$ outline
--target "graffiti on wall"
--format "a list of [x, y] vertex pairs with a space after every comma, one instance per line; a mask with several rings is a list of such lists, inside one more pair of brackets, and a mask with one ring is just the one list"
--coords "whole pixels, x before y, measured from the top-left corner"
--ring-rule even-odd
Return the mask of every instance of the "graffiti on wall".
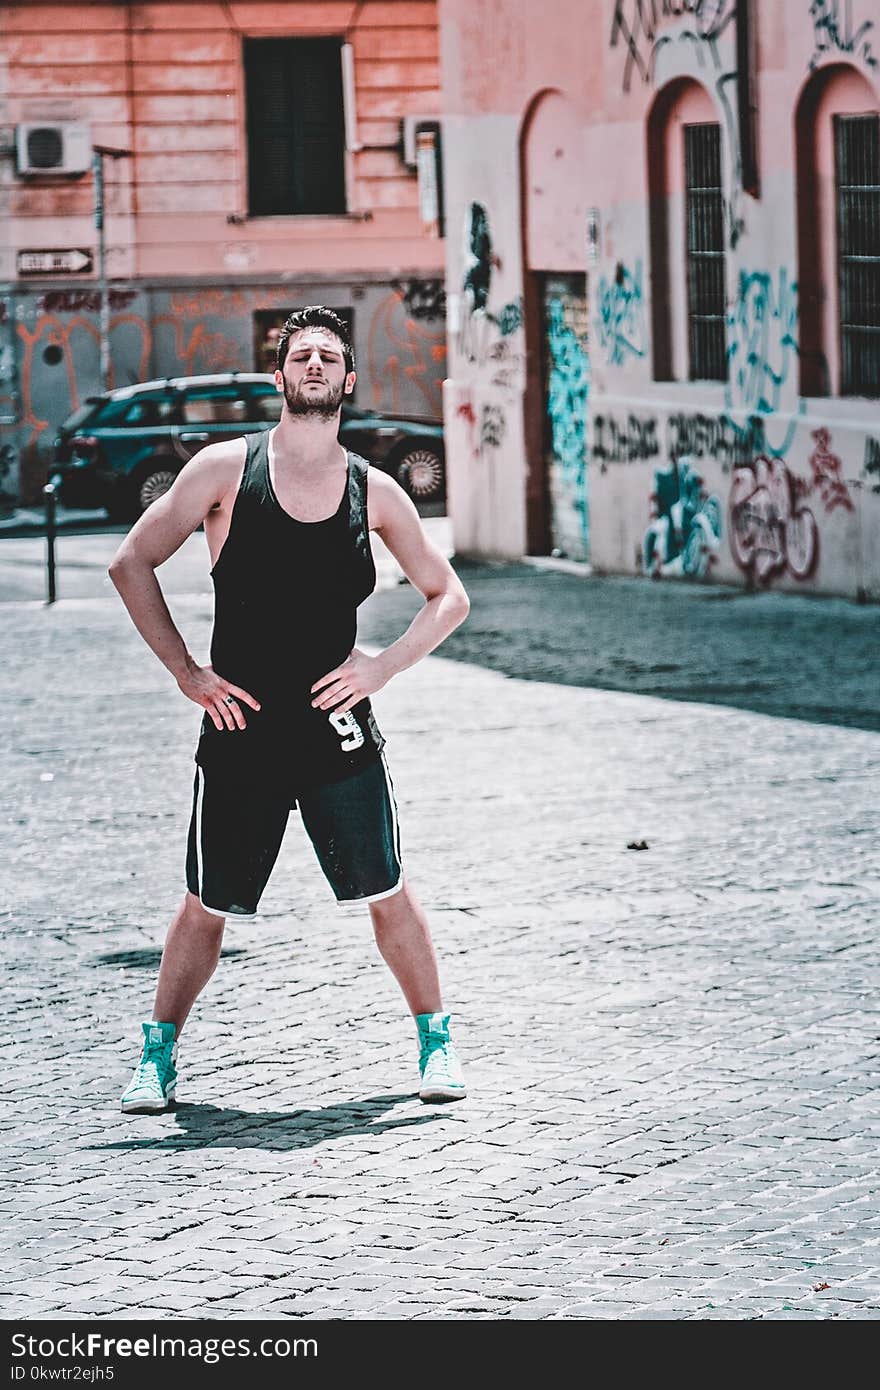
[[[0, 342], [0, 389], [10, 384], [14, 378], [14, 356], [12, 344], [7, 342]], [[0, 394], [0, 400], [4, 399]]]
[[875, 68], [879, 65], [869, 35], [875, 26], [873, 20], [866, 19], [856, 26], [852, 13], [853, 0], [810, 0], [809, 11], [814, 30], [814, 46], [808, 69], [812, 71], [826, 53], [845, 53], [862, 60], [868, 67]]
[[863, 466], [865, 472], [869, 477], [875, 476], [877, 481], [872, 484], [871, 490], [875, 493], [880, 493], [880, 440], [870, 436], [866, 436]]
[[[629, 92], [634, 71], [644, 84], [654, 84], [657, 55], [668, 45], [688, 45], [696, 55], [699, 66], [712, 78], [715, 96], [723, 116], [725, 132], [731, 160], [732, 182], [724, 202], [730, 246], [736, 248], [745, 226], [741, 210], [742, 196], [742, 152], [734, 102], [730, 90], [736, 88], [738, 73], [736, 66], [726, 66], [721, 50], [721, 41], [736, 16], [737, 0], [615, 0], [609, 46], [623, 45], [625, 55], [622, 79], [623, 92]], [[662, 32], [674, 23], [677, 27], [672, 33]]]
[[[99, 348], [100, 337], [98, 323], [80, 313], [62, 316], [55, 312], [39, 314], [32, 328], [22, 321], [17, 324], [20, 360], [21, 423], [28, 432], [22, 439], [23, 448], [37, 445], [46, 429], [57, 423], [80, 404], [83, 392], [80, 381], [95, 383], [98, 378]], [[122, 336], [126, 339], [126, 360], [139, 363], [140, 379], [147, 379], [149, 359], [149, 327], [142, 314], [116, 314], [110, 317], [111, 342], [118, 344]], [[53, 370], [47, 375], [39, 369], [41, 363]], [[139, 379], [136, 371], [131, 374], [132, 381]]]
[[731, 552], [736, 565], [759, 584], [765, 585], [778, 575], [787, 573], [798, 580], [807, 580], [815, 572], [819, 554], [818, 526], [811, 510], [805, 505], [803, 486], [779, 457], [760, 456], [752, 467], [736, 468], [733, 473], [728, 508]]
[[484, 361], [488, 350], [492, 325], [488, 309], [493, 270], [501, 264], [493, 249], [488, 212], [481, 203], [472, 202], [466, 215], [461, 302], [461, 319], [458, 329], [458, 350], [471, 362]]
[[[55, 290], [47, 292], [37, 298], [36, 305], [38, 311], [49, 314], [58, 313], [75, 313], [84, 311], [96, 314], [100, 312], [101, 296], [98, 290], [79, 289], [75, 290]], [[128, 308], [137, 297], [137, 292], [133, 290], [122, 290], [111, 287], [109, 291], [109, 305], [112, 312]]]
[[3, 443], [0, 447], [0, 491], [3, 491], [3, 485], [12, 474], [15, 466], [16, 458], [15, 452], [12, 446], [8, 443]]
[[736, 425], [725, 415], [708, 416], [701, 413], [676, 412], [667, 418], [667, 452], [672, 459], [688, 455], [698, 459], [711, 458], [717, 461], [725, 473], [736, 464], [746, 464], [759, 454], [766, 452], [764, 421], [760, 416], [751, 416], [743, 426]]
[[179, 369], [183, 375], [232, 371], [241, 368], [242, 348], [238, 338], [220, 330], [211, 331], [204, 322], [193, 323], [176, 314], [157, 314], [153, 320], [152, 327], [157, 336], [168, 337], [162, 330], [168, 330], [172, 340], [170, 346], [173, 357], [181, 364]]
[[411, 289], [409, 304], [403, 287], [395, 287], [385, 294], [372, 314], [368, 328], [366, 362], [358, 369], [369, 381], [373, 408], [398, 413], [407, 408], [407, 400], [418, 400], [418, 409], [438, 419], [442, 418], [442, 398], [441, 375], [446, 358], [445, 320], [430, 316], [427, 312], [412, 313], [413, 301], [423, 308], [424, 304]]
[[471, 392], [465, 392], [456, 409], [456, 416], [463, 421], [468, 432], [469, 452], [473, 461], [478, 461], [480, 453], [479, 438], [477, 431], [477, 416]]
[[442, 280], [437, 279], [392, 281], [392, 289], [400, 295], [401, 301], [412, 318], [416, 320], [435, 321], [445, 321], [446, 303], [445, 288]]
[[[662, 47], [680, 36], [715, 44], [735, 15], [736, 0], [616, 0], [609, 45], [614, 48], [620, 40], [626, 49], [623, 76], [623, 91], [629, 92], [634, 69], [645, 84], [653, 82], [656, 55]], [[692, 27], [679, 36], [660, 35], [659, 31], [667, 22], [680, 20], [689, 16]]]
[[842, 460], [831, 449], [831, 434], [827, 428], [818, 428], [812, 432], [815, 448], [809, 459], [811, 478], [805, 485], [801, 485], [803, 496], [817, 492], [825, 508], [826, 513], [830, 513], [838, 506], [850, 511], [855, 510], [843, 472]]
[[570, 496], [572, 506], [578, 517], [583, 545], [587, 546], [589, 533], [589, 513], [587, 491], [586, 417], [590, 382], [589, 358], [580, 336], [570, 322], [563, 299], [554, 296], [548, 303], [545, 324], [545, 342], [548, 354], [548, 369], [546, 393], [546, 411], [550, 429], [552, 454], [559, 467], [560, 477]]
[[[740, 271], [737, 294], [727, 316], [727, 343], [728, 377], [725, 396], [728, 409], [771, 419], [780, 408], [782, 395], [797, 359], [798, 287], [782, 267], [775, 277], [768, 272]], [[773, 457], [782, 457], [788, 451], [797, 429], [798, 419], [793, 416], [784, 434], [771, 440], [772, 429], [767, 431], [766, 449]], [[804, 404], [801, 400], [799, 410], [803, 412]]]
[[613, 277], [602, 276], [599, 283], [597, 301], [597, 314], [594, 326], [597, 339], [604, 352], [606, 361], [611, 366], [622, 366], [629, 357], [644, 358], [646, 351], [646, 328], [642, 261], [638, 260], [633, 271], [618, 261]]
[[0, 339], [0, 411], [8, 404], [13, 404], [13, 398], [10, 393], [15, 380], [15, 358], [13, 344], [11, 337], [7, 337], [4, 329], [4, 334]]
[[480, 446], [481, 450], [500, 447], [503, 442], [506, 430], [506, 425], [504, 413], [500, 407], [492, 404], [484, 404], [482, 409], [480, 423]]
[[692, 459], [684, 457], [654, 472], [654, 490], [651, 496], [651, 519], [643, 537], [642, 554], [642, 571], [654, 578], [671, 577], [704, 579], [717, 558], [722, 534], [722, 508], [720, 500], [706, 491], [702, 476], [694, 467]]
[[521, 296], [504, 305], [494, 317], [498, 330], [502, 337], [508, 337], [523, 327], [524, 320], [523, 301]]
[[499, 448], [503, 443], [506, 432], [506, 418], [503, 410], [500, 406], [490, 403], [484, 403], [478, 412], [472, 393], [465, 392], [456, 409], [456, 415], [466, 426], [468, 438], [468, 450], [472, 463], [478, 466], [486, 462], [488, 451]]
[[17, 426], [19, 419], [19, 408], [17, 374], [14, 340], [15, 327], [8, 300], [3, 297], [0, 301], [0, 427], [4, 436], [0, 445], [0, 504], [4, 505], [17, 489], [19, 463]]
[[608, 464], [644, 461], [660, 455], [660, 447], [657, 437], [657, 419], [652, 417], [645, 419], [631, 414], [623, 421], [610, 414], [595, 414], [592, 419], [591, 457], [599, 464], [601, 474], [606, 473]]
[[486, 368], [488, 383], [506, 392], [518, 389], [524, 360], [521, 339], [524, 321], [522, 297], [518, 297], [496, 309], [491, 305], [493, 271], [500, 268], [501, 262], [493, 247], [488, 212], [481, 203], [472, 202], [465, 217], [463, 272], [458, 320], [453, 336], [457, 352], [479, 370]]

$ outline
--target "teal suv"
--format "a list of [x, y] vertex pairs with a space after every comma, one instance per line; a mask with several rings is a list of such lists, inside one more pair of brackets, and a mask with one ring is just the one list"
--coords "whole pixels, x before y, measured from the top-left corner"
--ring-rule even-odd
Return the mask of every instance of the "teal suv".
[[[133, 521], [170, 487], [187, 460], [207, 444], [271, 428], [279, 419], [282, 401], [270, 374], [233, 373], [221, 375], [156, 380], [88, 398], [61, 426], [55, 441], [53, 472], [60, 476], [59, 499], [68, 507], [105, 507], [112, 519]], [[389, 415], [343, 404], [339, 441], [396, 478], [425, 514], [443, 514], [446, 500], [445, 465], [442, 422], [420, 415]]]

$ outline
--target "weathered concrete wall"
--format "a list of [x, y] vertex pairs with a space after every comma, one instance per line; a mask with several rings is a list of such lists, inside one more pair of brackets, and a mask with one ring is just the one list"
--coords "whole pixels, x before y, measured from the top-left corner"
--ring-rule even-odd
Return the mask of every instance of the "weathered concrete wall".
[[[283, 315], [294, 307], [319, 300], [352, 311], [358, 378], [356, 403], [382, 410], [418, 413], [441, 418], [446, 355], [443, 288], [440, 280], [373, 281], [369, 280], [205, 287], [189, 284], [111, 289], [112, 385], [124, 385], [163, 376], [271, 369], [260, 353], [259, 315]], [[0, 491], [33, 502], [47, 475], [56, 428], [85, 397], [100, 390], [97, 290], [58, 286], [1, 297], [0, 364], [9, 373], [6, 423], [0, 425]]]
[[[455, 542], [463, 549], [516, 554], [526, 531], [532, 550], [555, 549], [600, 569], [730, 581], [880, 598], [880, 400], [839, 394], [831, 135], [833, 114], [880, 110], [880, 23], [869, 0], [751, 4], [757, 181], [751, 177], [747, 132], [739, 112], [736, 0], [559, 0], [536, 9], [521, 0], [492, 0], [492, 24], [477, 25], [463, 0], [440, 0], [448, 196], [448, 290], [461, 296], [467, 273], [466, 229], [474, 202], [480, 205], [504, 264], [504, 293], [488, 309], [521, 295], [525, 306], [518, 377], [506, 400], [503, 439], [491, 458], [491, 493], [506, 500], [491, 521], [479, 516], [488, 494], [486, 461], [449, 420]], [[726, 381], [688, 381], [682, 126], [703, 120], [720, 125], [723, 175]], [[563, 357], [554, 359], [550, 328], [563, 300], [547, 291], [549, 274], [577, 271], [585, 277], [589, 331], [584, 339], [569, 329]], [[451, 313], [449, 405], [452, 410], [482, 385], [479, 368], [460, 350]], [[583, 465], [571, 461], [578, 442], [572, 414], [581, 404], [585, 415]], [[665, 254], [657, 252], [656, 226], [667, 229]], [[800, 314], [812, 257], [808, 309]]]
[[[466, 165], [451, 160], [446, 175], [448, 205], [455, 210], [447, 235], [456, 241], [454, 279], [447, 283], [450, 365], [445, 391], [445, 421], [450, 509], [454, 507], [457, 549], [501, 556], [522, 555], [525, 544], [522, 415], [524, 345], [518, 223], [519, 178], [516, 156], [516, 123], [506, 116], [483, 118], [479, 140], [486, 152], [486, 159], [475, 158]], [[447, 139], [455, 143], [456, 116], [447, 118]]]

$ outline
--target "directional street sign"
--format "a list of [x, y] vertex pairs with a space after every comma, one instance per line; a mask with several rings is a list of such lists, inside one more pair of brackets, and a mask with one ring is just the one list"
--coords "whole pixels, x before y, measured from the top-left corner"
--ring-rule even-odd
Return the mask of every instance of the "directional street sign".
[[93, 268], [92, 252], [79, 249], [65, 249], [63, 250], [35, 250], [19, 251], [17, 257], [17, 269], [19, 275], [39, 275], [84, 274], [91, 272]]

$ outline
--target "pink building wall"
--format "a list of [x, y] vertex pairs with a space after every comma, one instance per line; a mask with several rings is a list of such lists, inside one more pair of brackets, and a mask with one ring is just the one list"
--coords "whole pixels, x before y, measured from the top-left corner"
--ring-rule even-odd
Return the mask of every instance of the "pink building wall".
[[[742, 59], [736, 0], [554, 0], [537, 8], [521, 0], [494, 0], [475, 11], [462, 0], [440, 0], [448, 230], [449, 370], [445, 391], [449, 483], [456, 545], [463, 551], [509, 556], [554, 550], [604, 571], [698, 578], [880, 599], [880, 400], [839, 394], [836, 225], [830, 139], [832, 114], [880, 111], [880, 17], [871, 1], [751, 0], [749, 44], [756, 180], [749, 167], [749, 130], [739, 110]], [[708, 121], [720, 127], [724, 216], [725, 380], [688, 380], [683, 127]], [[683, 503], [691, 547], [671, 544]], [[474, 238], [474, 207], [484, 233]]]
[[[0, 18], [0, 131], [6, 137], [0, 159], [0, 464], [0, 494], [30, 498], [45, 478], [55, 426], [98, 384], [97, 261], [93, 177], [20, 177], [13, 154], [14, 133], [21, 122], [87, 123], [92, 143], [131, 151], [129, 158], [105, 159], [107, 265], [112, 287], [111, 346], [114, 384], [159, 374], [254, 368], [254, 315], [317, 300], [352, 307], [360, 365], [359, 401], [380, 408], [440, 415], [445, 356], [443, 301], [444, 246], [422, 223], [416, 171], [401, 158], [401, 123], [404, 117], [436, 117], [440, 108], [437, 9], [433, 0], [234, 0], [230, 3], [44, 3], [4, 4]], [[345, 156], [346, 213], [255, 217], [248, 215], [243, 42], [271, 38], [333, 36], [352, 46], [354, 94], [353, 119]], [[84, 247], [96, 263], [89, 273], [37, 277], [19, 274], [19, 252]], [[53, 364], [43, 360], [47, 347], [62, 354]]]

